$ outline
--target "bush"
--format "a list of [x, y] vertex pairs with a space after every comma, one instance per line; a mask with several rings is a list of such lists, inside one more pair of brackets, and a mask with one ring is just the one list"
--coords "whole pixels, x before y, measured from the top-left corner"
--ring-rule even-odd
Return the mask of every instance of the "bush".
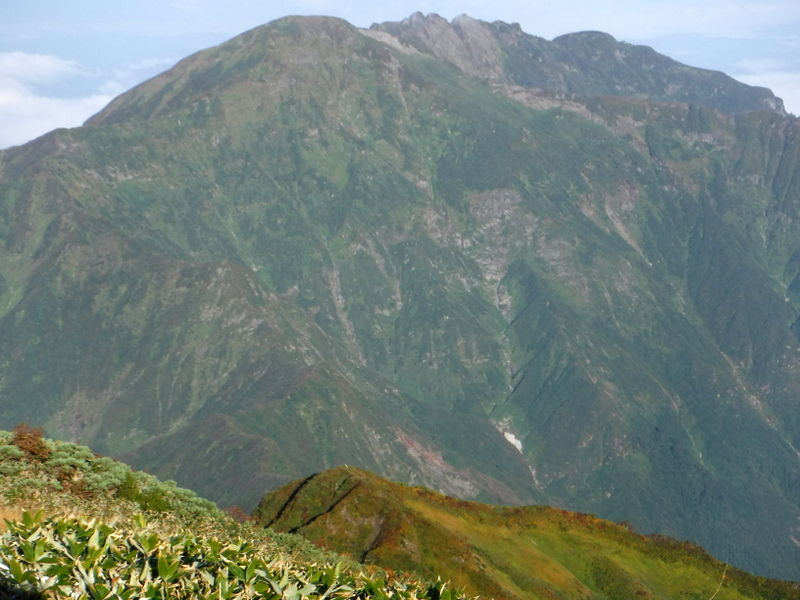
[[127, 480], [128, 476], [131, 472], [130, 467], [113, 459], [106, 457], [101, 457], [91, 461], [90, 470], [84, 473], [84, 477], [89, 488], [98, 492], [103, 492], [113, 490], [119, 490]]
[[31, 458], [43, 462], [47, 460], [51, 454], [51, 450], [44, 438], [44, 431], [40, 428], [33, 428], [21, 421], [13, 430], [12, 444], [16, 446]]

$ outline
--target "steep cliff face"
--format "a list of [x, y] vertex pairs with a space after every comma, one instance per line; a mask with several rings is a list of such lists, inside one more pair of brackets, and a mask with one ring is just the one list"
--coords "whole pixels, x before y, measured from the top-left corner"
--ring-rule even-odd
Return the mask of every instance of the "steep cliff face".
[[264, 26], [182, 61], [175, 68], [119, 97], [81, 129], [59, 131], [0, 155], [0, 418], [9, 428], [22, 419], [183, 483], [218, 501], [253, 506], [266, 488], [343, 462], [463, 497], [511, 503], [549, 502], [702, 543], [721, 558], [772, 576], [797, 577], [800, 502], [798, 338], [798, 120], [785, 116], [773, 95], [593, 33], [545, 42], [507, 24], [417, 16], [364, 31], [332, 18], [289, 18]]

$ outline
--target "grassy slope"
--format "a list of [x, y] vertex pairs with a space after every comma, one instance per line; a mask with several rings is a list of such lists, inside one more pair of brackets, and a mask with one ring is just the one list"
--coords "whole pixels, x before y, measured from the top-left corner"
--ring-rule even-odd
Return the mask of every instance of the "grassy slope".
[[[283, 597], [291, 600], [331, 598], [453, 600], [466, 597], [441, 584], [423, 583], [443, 578], [473, 594], [502, 599], [553, 598], [573, 599], [710, 598], [730, 599], [788, 599], [800, 597], [796, 585], [755, 577], [717, 562], [696, 546], [636, 535], [621, 526], [589, 516], [545, 507], [505, 508], [457, 500], [424, 489], [395, 484], [358, 469], [343, 467], [286, 486], [266, 497], [257, 514], [275, 527], [299, 532], [329, 547], [323, 551], [299, 536], [236, 521], [190, 491], [130, 469], [121, 463], [96, 455], [84, 446], [41, 439], [34, 431], [19, 433], [0, 432], [0, 508], [8, 521], [0, 541], [0, 594], [11, 597], [46, 589], [50, 597], [149, 597], [165, 594], [180, 598], [220, 598]], [[39, 515], [20, 512], [38, 508]]]
[[389, 482], [352, 467], [339, 467], [283, 487], [266, 496], [253, 515], [276, 530], [296, 532], [325, 547], [344, 552], [368, 564], [378, 564], [400, 570], [412, 570], [431, 577], [435, 572], [463, 587], [471, 594], [506, 599], [560, 598], [711, 598], [723, 580], [716, 598], [800, 598], [800, 590], [794, 585], [752, 576], [712, 558], [701, 547], [662, 537], [646, 537], [632, 532], [626, 527], [588, 515], [539, 506], [508, 508], [457, 500], [428, 490]]

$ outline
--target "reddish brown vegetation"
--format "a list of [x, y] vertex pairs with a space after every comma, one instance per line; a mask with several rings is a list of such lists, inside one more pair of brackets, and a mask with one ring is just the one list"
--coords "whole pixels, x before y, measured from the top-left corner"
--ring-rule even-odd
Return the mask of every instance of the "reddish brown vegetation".
[[50, 455], [51, 451], [44, 439], [44, 431], [40, 428], [35, 428], [31, 427], [22, 421], [12, 431], [13, 435], [12, 444], [16, 446], [31, 458], [44, 462]]
[[252, 516], [245, 512], [242, 508], [237, 505], [234, 505], [223, 510], [224, 513], [235, 521], [239, 523], [244, 523], [250, 521], [256, 521], [255, 517]]

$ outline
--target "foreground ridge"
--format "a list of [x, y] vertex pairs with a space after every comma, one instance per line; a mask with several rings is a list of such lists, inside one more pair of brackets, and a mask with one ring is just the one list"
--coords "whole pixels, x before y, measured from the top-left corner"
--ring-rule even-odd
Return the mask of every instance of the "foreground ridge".
[[185, 533], [164, 537], [149, 528], [147, 520], [141, 515], [122, 525], [110, 525], [96, 519], [88, 520], [72, 517], [44, 518], [40, 510], [36, 515], [24, 511], [21, 522], [6, 521], [8, 531], [0, 539], [0, 593], [13, 597], [14, 593], [43, 594], [50, 598], [177, 598], [242, 600], [256, 598], [314, 599], [383, 598], [389, 600], [461, 600], [465, 595], [450, 590], [443, 584], [427, 586], [397, 579], [388, 581], [362, 573], [344, 571], [341, 564], [333, 565], [300, 564], [284, 556], [265, 553], [263, 548], [246, 540], [224, 541]]
[[[5, 518], [6, 531], [0, 535], [0, 598], [203, 598], [229, 599], [270, 598], [321, 600], [339, 598], [403, 600], [465, 600], [467, 596], [441, 582], [432, 583], [387, 574], [381, 569], [365, 568], [344, 557], [315, 549], [297, 536], [267, 532], [248, 523], [236, 523], [213, 505], [182, 489], [130, 470], [127, 466], [93, 454], [85, 446], [42, 439], [26, 429], [23, 438], [0, 431], [0, 470], [5, 476], [0, 485], [0, 506], [8, 515], [15, 506], [34, 504], [48, 506], [35, 512], [21, 510], [15, 518]], [[146, 513], [133, 513], [142, 503], [132, 501], [128, 477], [146, 482], [152, 502]], [[68, 511], [85, 513], [81, 516], [58, 514]], [[109, 485], [99, 484], [121, 477]]]
[[[501, 507], [454, 499], [430, 490], [394, 483], [355, 467], [338, 467], [288, 485], [266, 496], [253, 516], [270, 524], [269, 530], [250, 518], [238, 522], [212, 504], [169, 482], [162, 482], [76, 444], [45, 439], [39, 430], [20, 425], [14, 433], [0, 432], [0, 508], [7, 517], [0, 538], [0, 598], [267, 598], [293, 600], [359, 599], [364, 600], [466, 600], [478, 592], [485, 598], [528, 600], [533, 598], [600, 599], [716, 597], [731, 599], [794, 599], [800, 597], [798, 585], [756, 577], [717, 561], [697, 546], [663, 537], [643, 537], [622, 526], [587, 515], [545, 507]], [[294, 531], [327, 548], [321, 550], [299, 535], [280, 532]]]
[[338, 467], [288, 484], [266, 495], [253, 514], [260, 522], [278, 531], [298, 533], [322, 546], [355, 557], [363, 563], [416, 572], [423, 576], [446, 578], [475, 596], [520, 600], [543, 598], [714, 598], [800, 598], [798, 584], [756, 577], [719, 561], [695, 544], [661, 536], [645, 536], [634, 533], [630, 524], [617, 524], [589, 515], [544, 506], [502, 507], [455, 499], [427, 489], [394, 483], [354, 467]]

